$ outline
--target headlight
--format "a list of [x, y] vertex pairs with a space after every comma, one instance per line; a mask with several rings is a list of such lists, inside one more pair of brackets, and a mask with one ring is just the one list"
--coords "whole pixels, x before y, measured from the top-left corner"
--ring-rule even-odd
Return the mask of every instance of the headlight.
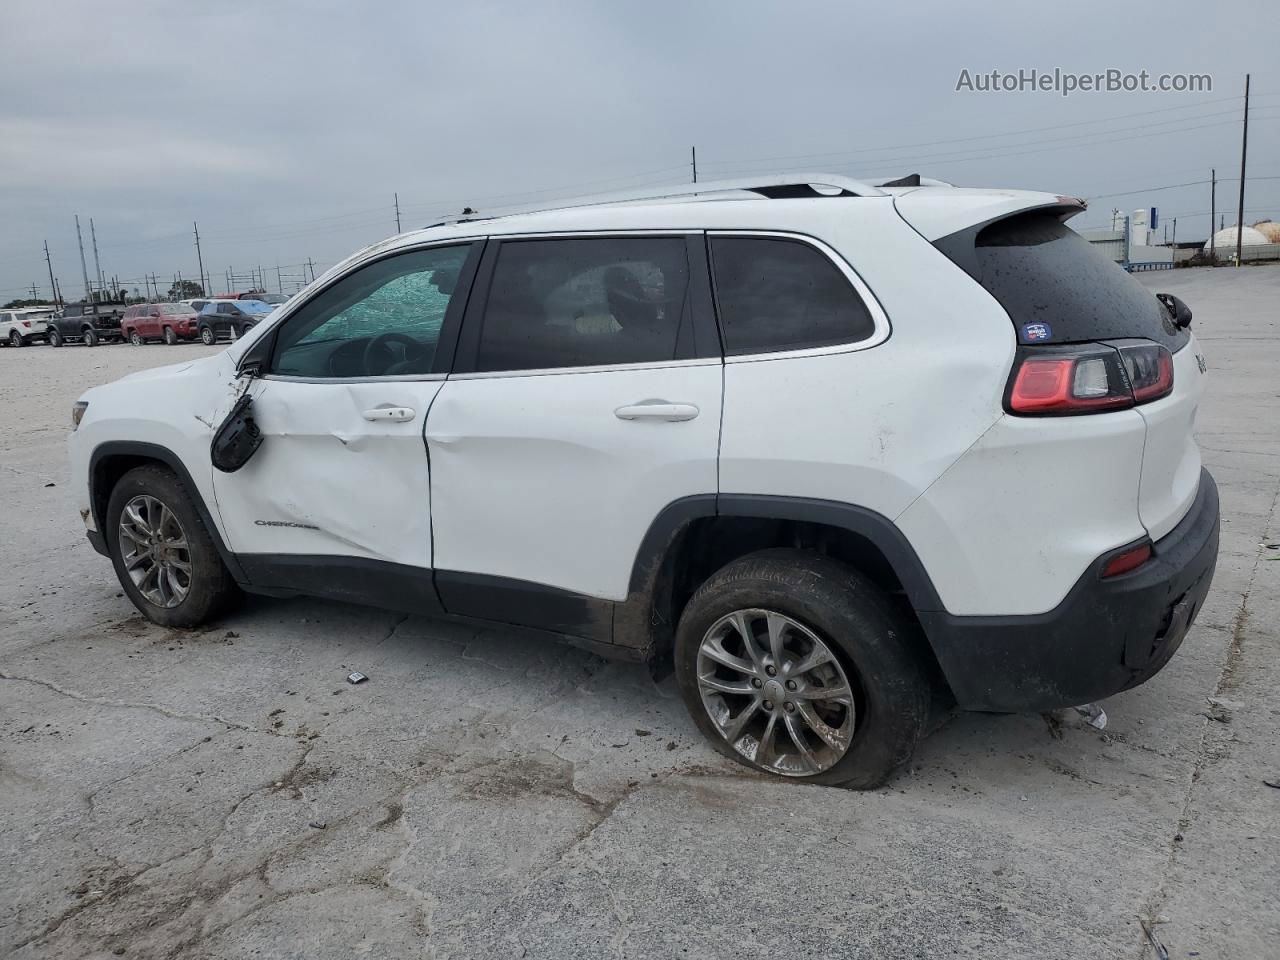
[[88, 407], [88, 403], [84, 401], [78, 401], [73, 404], [72, 413], [72, 417], [73, 431], [78, 428]]

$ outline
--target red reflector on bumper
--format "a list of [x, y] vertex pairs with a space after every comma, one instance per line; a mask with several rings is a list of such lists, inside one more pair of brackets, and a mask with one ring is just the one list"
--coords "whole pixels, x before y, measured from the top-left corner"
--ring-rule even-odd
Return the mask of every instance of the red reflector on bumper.
[[1153, 554], [1152, 545], [1148, 542], [1114, 556], [1107, 561], [1101, 573], [1101, 578], [1108, 578], [1132, 571], [1150, 559]]

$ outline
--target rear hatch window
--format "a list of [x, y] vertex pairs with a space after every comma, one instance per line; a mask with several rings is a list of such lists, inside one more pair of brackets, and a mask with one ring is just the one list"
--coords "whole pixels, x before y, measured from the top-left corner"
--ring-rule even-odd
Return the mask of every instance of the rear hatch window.
[[1187, 331], [1176, 326], [1157, 297], [1050, 212], [1033, 211], [1001, 219], [974, 232], [968, 230], [940, 239], [935, 246], [973, 276], [1005, 309], [1013, 321], [1020, 344], [1062, 343], [1144, 337], [1163, 344], [1174, 353], [1188, 341]]

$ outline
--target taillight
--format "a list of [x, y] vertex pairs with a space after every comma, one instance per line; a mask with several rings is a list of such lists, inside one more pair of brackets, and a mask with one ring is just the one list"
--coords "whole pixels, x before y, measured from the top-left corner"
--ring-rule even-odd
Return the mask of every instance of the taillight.
[[1150, 542], [1144, 542], [1138, 546], [1113, 555], [1104, 565], [1100, 575], [1103, 579], [1130, 572], [1148, 561], [1153, 556], [1153, 549]]
[[1024, 415], [1075, 415], [1127, 408], [1166, 396], [1173, 388], [1173, 358], [1167, 348], [1149, 341], [1126, 341], [1117, 344], [1096, 343], [1042, 347], [1024, 346], [1019, 348], [1007, 390], [1006, 407], [1012, 413]]
[[1136, 403], [1143, 403], [1163, 397], [1173, 390], [1173, 358], [1169, 350], [1161, 345], [1148, 342], [1117, 344], [1133, 393]]

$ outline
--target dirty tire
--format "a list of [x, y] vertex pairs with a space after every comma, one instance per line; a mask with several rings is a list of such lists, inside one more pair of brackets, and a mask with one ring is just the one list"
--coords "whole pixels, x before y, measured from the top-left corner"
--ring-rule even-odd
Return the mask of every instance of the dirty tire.
[[64, 342], [62, 335], [56, 329], [51, 327], [48, 331], [47, 338], [50, 345], [55, 348], [61, 347]]
[[206, 326], [200, 328], [200, 340], [206, 345], [213, 345], [216, 341], [216, 335], [211, 327]]
[[[156, 464], [134, 468], [124, 475], [112, 490], [104, 520], [104, 533], [115, 570], [124, 591], [140, 612], [153, 622], [170, 627], [195, 627], [227, 611], [241, 596], [238, 586], [225, 567], [209, 532], [200, 518], [182, 481], [168, 468]], [[186, 536], [192, 570], [188, 595], [175, 607], [163, 607], [152, 603], [142, 595], [125, 569], [119, 541], [120, 516], [126, 504], [135, 497], [145, 494], [156, 498], [175, 514]]]
[[20, 348], [26, 345], [21, 335], [16, 330], [10, 332], [9, 341], [10, 346], [17, 348]]
[[726, 741], [704, 707], [698, 687], [697, 664], [699, 646], [706, 633], [720, 618], [739, 609], [762, 608], [784, 614], [814, 631], [836, 655], [853, 685], [858, 688], [856, 725], [847, 752], [829, 768], [813, 775], [785, 777], [803, 782], [867, 789], [878, 787], [911, 756], [928, 723], [931, 695], [929, 678], [913, 649], [912, 631], [917, 629], [895, 609], [888, 596], [857, 570], [819, 554], [804, 550], [780, 548], [756, 552], [726, 565], [704, 582], [685, 607], [679, 622], [675, 644], [675, 672], [680, 693], [697, 726], [718, 751], [746, 765], [756, 767]]
[[96, 330], [88, 329], [84, 331], [82, 336], [83, 342], [86, 346], [93, 347], [99, 343], [99, 337]]
[[174, 345], [177, 341], [176, 335], [171, 327], [166, 326], [163, 330], [163, 340], [166, 345]]

